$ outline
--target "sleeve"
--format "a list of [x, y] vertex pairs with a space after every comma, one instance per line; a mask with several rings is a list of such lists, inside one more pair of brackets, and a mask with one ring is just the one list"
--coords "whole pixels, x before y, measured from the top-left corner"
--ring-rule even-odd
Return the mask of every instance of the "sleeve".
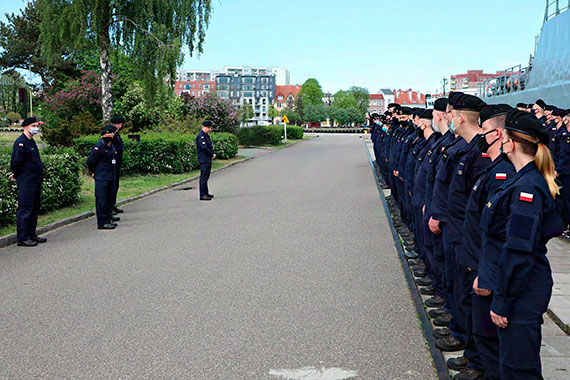
[[11, 158], [10, 169], [14, 176], [14, 177], [18, 177], [18, 176], [21, 171], [24, 162], [25, 156], [25, 147], [23, 143], [16, 141], [13, 146]]
[[536, 190], [529, 189], [526, 191], [517, 189], [512, 195], [506, 228], [506, 241], [503, 247], [498, 267], [499, 271], [498, 280], [492, 303], [491, 310], [497, 314], [506, 317], [510, 316], [513, 303], [518, 299], [526, 287], [529, 275], [533, 268], [536, 257], [536, 249], [541, 235], [539, 230], [542, 220], [542, 198]]
[[213, 156], [215, 153], [213, 148], [213, 144], [210, 138], [208, 138], [208, 151], [209, 155], [213, 157]]
[[87, 159], [87, 166], [89, 170], [91, 173], [95, 173], [97, 163], [99, 160], [99, 148], [96, 146], [94, 146], [91, 151]]

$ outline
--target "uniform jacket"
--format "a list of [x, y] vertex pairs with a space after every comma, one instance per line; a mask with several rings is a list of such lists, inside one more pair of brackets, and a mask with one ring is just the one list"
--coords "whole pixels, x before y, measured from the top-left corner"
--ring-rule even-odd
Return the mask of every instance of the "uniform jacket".
[[90, 172], [94, 174], [94, 180], [114, 180], [117, 161], [117, 153], [114, 146], [112, 144], [109, 146], [104, 143], [102, 139], [95, 144], [90, 153], [87, 160], [87, 165]]
[[196, 143], [198, 162], [201, 163], [207, 163], [211, 162], [214, 154], [213, 146], [209, 135], [200, 130], [196, 138]]
[[34, 139], [28, 139], [25, 134], [22, 133], [16, 140], [14, 144], [11, 157], [10, 168], [16, 179], [18, 184], [25, 183], [38, 183], [42, 181], [43, 177], [43, 164], [41, 160], [38, 148]]

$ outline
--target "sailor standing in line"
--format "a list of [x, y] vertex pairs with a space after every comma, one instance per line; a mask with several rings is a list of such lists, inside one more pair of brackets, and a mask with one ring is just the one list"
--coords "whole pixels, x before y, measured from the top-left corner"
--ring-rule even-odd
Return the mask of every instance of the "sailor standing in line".
[[209, 121], [204, 121], [202, 124], [202, 128], [196, 138], [196, 145], [198, 161], [200, 164], [200, 171], [201, 169], [199, 184], [200, 196], [200, 200], [209, 201], [214, 197], [209, 191], [207, 182], [210, 176], [212, 161], [216, 156], [209, 134], [213, 129], [213, 124]]

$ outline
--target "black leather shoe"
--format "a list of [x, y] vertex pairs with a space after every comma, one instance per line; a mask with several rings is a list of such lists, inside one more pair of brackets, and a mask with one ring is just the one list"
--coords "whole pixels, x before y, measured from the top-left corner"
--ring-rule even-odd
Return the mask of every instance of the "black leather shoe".
[[429, 274], [425, 271], [426, 270], [420, 269], [413, 271], [414, 276], [419, 277], [425, 277]]
[[464, 356], [461, 356], [457, 357], [448, 358], [447, 363], [448, 368], [449, 368], [456, 371], [461, 371], [467, 367], [468, 361]]
[[421, 287], [420, 289], [420, 293], [423, 295], [434, 295], [435, 293], [435, 292], [434, 288], [430, 285], [430, 286]]
[[451, 336], [449, 336], [445, 338], [441, 338], [436, 340], [436, 345], [439, 349], [443, 351], [452, 352], [462, 350], [465, 348], [465, 345], [450, 335]]
[[418, 254], [412, 251], [406, 251], [404, 254], [404, 256], [408, 259], [416, 259], [420, 256]]
[[41, 237], [36, 236], [31, 239], [32, 240], [38, 243], [43, 243], [47, 242], [47, 238]]
[[458, 374], [453, 377], [453, 380], [480, 380], [484, 379], [484, 373], [470, 368], [466, 368]]
[[423, 270], [425, 270], [425, 266], [422, 262], [421, 264], [410, 266], [410, 269], [414, 271]]
[[419, 265], [424, 265], [421, 260], [417, 259], [408, 259], [407, 261], [409, 266], [411, 267]]
[[424, 277], [423, 278], [419, 278], [415, 279], [416, 284], [420, 285], [421, 286], [427, 286], [432, 284], [432, 280], [428, 278]]
[[430, 298], [425, 300], [425, 305], [429, 307], [439, 307], [443, 305], [444, 303], [444, 301], [442, 297], [436, 295], [436, 296]]
[[447, 327], [449, 324], [452, 318], [452, 315], [448, 313], [443, 313], [434, 320], [433, 323], [435, 326], [442, 327]]
[[17, 242], [18, 247], [19, 246], [30, 247], [37, 246], [38, 244], [36, 241], [29, 239], [28, 240], [20, 241]]
[[111, 216], [110, 221], [114, 222], [119, 221], [120, 221], [120, 217]]
[[98, 226], [98, 229], [103, 230], [108, 230], [115, 229], [116, 225], [114, 224], [107, 223], [102, 226]]
[[446, 312], [445, 308], [441, 307], [437, 307], [439, 308], [433, 308], [428, 311], [428, 315], [432, 318], [435, 319]]
[[212, 199], [208, 196], [202, 196], [201, 195], [200, 200], [205, 201], [209, 201]]
[[210, 194], [208, 194], [209, 197], [213, 199], [214, 197], [214, 195]]
[[118, 213], [122, 213], [125, 211], [116, 207], [113, 207], [113, 212]]
[[449, 328], [445, 327], [441, 328], [437, 328], [433, 330], [433, 336], [437, 339], [444, 338], [450, 336], [451, 332], [451, 331]]

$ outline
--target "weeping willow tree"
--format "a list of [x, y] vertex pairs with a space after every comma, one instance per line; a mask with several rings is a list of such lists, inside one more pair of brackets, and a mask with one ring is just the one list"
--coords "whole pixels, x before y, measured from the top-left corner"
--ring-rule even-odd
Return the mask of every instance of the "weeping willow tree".
[[110, 60], [111, 51], [117, 51], [126, 55], [135, 67], [145, 85], [147, 95], [152, 99], [159, 84], [166, 78], [170, 78], [171, 84], [175, 81], [176, 69], [182, 62], [184, 57], [183, 48], [188, 47], [191, 56], [195, 51], [201, 54], [211, 12], [211, 0], [37, 0], [42, 17], [40, 39], [42, 43], [42, 54], [50, 62], [61, 56], [62, 46], [72, 51], [96, 48], [98, 52], [101, 77], [103, 120], [109, 120], [113, 111], [113, 100], [111, 90], [113, 71]]

